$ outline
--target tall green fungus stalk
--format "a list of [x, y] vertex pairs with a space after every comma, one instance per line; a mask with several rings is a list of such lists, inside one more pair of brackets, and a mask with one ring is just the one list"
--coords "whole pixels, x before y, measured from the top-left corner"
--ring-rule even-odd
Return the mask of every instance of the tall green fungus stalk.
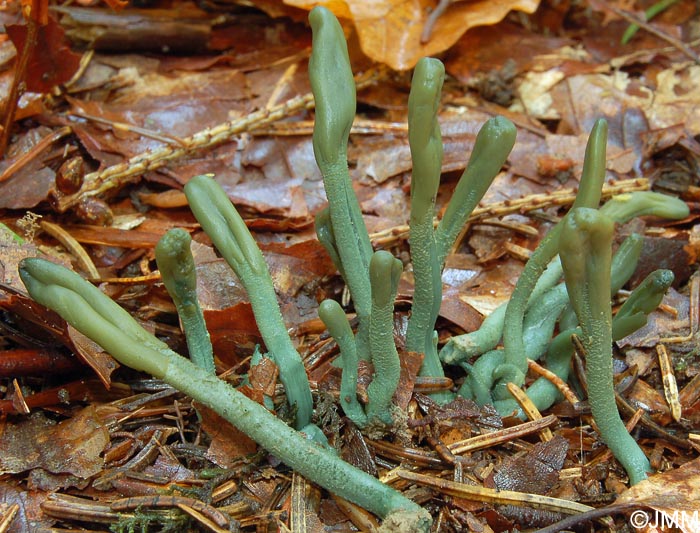
[[612, 350], [612, 320], [610, 298], [610, 277], [611, 249], [614, 225], [609, 218], [590, 208], [576, 208], [564, 221], [559, 241], [559, 247], [567, 289], [582, 331], [581, 340], [586, 350], [586, 374], [588, 385], [588, 395], [593, 417], [598, 426], [601, 438], [625, 468], [633, 485], [644, 479], [651, 468], [648, 460], [638, 445], [628, 432], [618, 413], [614, 392]]

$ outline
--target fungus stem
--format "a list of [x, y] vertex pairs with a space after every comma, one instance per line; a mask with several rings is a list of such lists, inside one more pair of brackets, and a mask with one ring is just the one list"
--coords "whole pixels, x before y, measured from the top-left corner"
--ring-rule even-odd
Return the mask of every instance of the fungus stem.
[[319, 307], [319, 316], [324, 323], [330, 334], [339, 346], [342, 371], [340, 391], [340, 403], [346, 415], [359, 427], [364, 427], [367, 422], [367, 417], [357, 398], [357, 390], [358, 368], [359, 359], [357, 354], [355, 341], [351, 327], [342, 308], [336, 301], [328, 299], [322, 302]]
[[589, 400], [593, 416], [599, 428], [601, 438], [625, 468], [633, 485], [646, 478], [651, 469], [649, 462], [641, 449], [627, 431], [618, 413], [614, 393], [612, 355], [612, 324], [610, 300], [610, 271], [612, 238], [614, 223], [596, 210], [587, 208], [576, 208], [564, 220], [559, 242], [561, 259], [567, 288], [582, 331], [581, 340], [587, 352], [586, 372]]
[[372, 253], [372, 248], [357, 198], [354, 193], [347, 165], [347, 144], [350, 130], [355, 114], [355, 85], [350, 65], [344, 33], [335, 16], [325, 7], [317, 7], [310, 12], [309, 19], [313, 31], [312, 52], [309, 64], [309, 76], [315, 100], [315, 114], [313, 144], [315, 157], [322, 174], [329, 207], [331, 235], [342, 266], [340, 270], [349, 288], [358, 317], [359, 325], [356, 341], [360, 358], [369, 360], [369, 318], [371, 307], [371, 290], [369, 280], [369, 264]]
[[[523, 335], [523, 321], [529, 297], [539, 278], [548, 263], [557, 254], [559, 238], [563, 220], [551, 229], [532, 254], [517, 282], [506, 310], [503, 339], [505, 354], [504, 368], [496, 369], [496, 378], [512, 377], [517, 386], [522, 386], [527, 368], [527, 361]], [[607, 122], [600, 118], [594, 125], [588, 140], [578, 194], [572, 208], [583, 207], [594, 208], [598, 206], [605, 174], [607, 131]], [[496, 399], [506, 399], [508, 393], [503, 386], [503, 392]]]
[[[411, 312], [406, 335], [406, 350], [425, 354], [419, 374], [426, 376], [443, 377], [444, 373], [434, 342], [434, 329], [442, 299], [442, 266], [438, 261], [433, 222], [435, 214], [435, 202], [441, 174], [443, 147], [438, 119], [438, 112], [444, 75], [444, 66], [438, 59], [423, 58], [417, 64], [414, 72], [409, 99], [409, 141], [413, 166], [411, 182], [410, 247], [414, 278], [414, 291]], [[453, 397], [448, 391], [430, 395], [437, 401], [448, 402]]]
[[208, 372], [215, 374], [215, 366], [212, 346], [202, 311], [197, 298], [196, 283], [196, 270], [194, 260], [190, 249], [191, 237], [185, 230], [178, 228], [170, 230], [160, 239], [155, 248], [156, 261], [164, 284], [176, 307], [186, 338], [191, 359], [198, 366]]
[[270, 274], [262, 254], [244, 222], [219, 184], [205, 174], [192, 178], [185, 186], [185, 193], [194, 215], [223, 257], [239, 278], [247, 291], [260, 333], [273, 360], [277, 364], [290, 406], [296, 409], [295, 428], [300, 429], [310, 423], [313, 408], [311, 392], [306, 371], [300, 356], [294, 347], [285, 327]]
[[368, 398], [367, 414], [370, 421], [376, 419], [387, 424], [392, 423], [391, 408], [391, 401], [399, 383], [400, 373], [400, 363], [393, 335], [393, 321], [394, 301], [403, 267], [401, 262], [387, 251], [378, 251], [373, 254], [370, 264], [370, 277], [372, 293], [372, 303], [370, 328], [370, 349], [374, 372], [372, 381], [368, 387]]

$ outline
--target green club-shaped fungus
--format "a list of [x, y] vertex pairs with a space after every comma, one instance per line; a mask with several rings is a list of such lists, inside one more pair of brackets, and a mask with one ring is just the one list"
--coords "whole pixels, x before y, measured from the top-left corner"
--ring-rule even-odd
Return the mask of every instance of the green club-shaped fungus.
[[[536, 294], [541, 284], [551, 285], [552, 276], [560, 277], [562, 272], [560, 262], [558, 258], [552, 262], [538, 282], [530, 303], [530, 307], [524, 321], [524, 334], [527, 359], [538, 359], [541, 355], [544, 340], [551, 334], [551, 320], [569, 300], [564, 282], [540, 295]], [[495, 350], [482, 355], [468, 370], [468, 374], [460, 391], [460, 395], [474, 399], [480, 404], [493, 403], [501, 415], [506, 416], [514, 412], [521, 416], [521, 410], [513, 398], [493, 400], [492, 395], [494, 383], [493, 370], [503, 362], [503, 350]], [[613, 257], [611, 269], [611, 295], [615, 293], [624, 285], [634, 272], [642, 247], [642, 238], [637, 234], [632, 234], [625, 239]], [[563, 380], [568, 378], [570, 361], [573, 351], [570, 339], [571, 333], [581, 331], [575, 329], [576, 320], [568, 330], [563, 331], [549, 343], [547, 350], [547, 368]], [[528, 396], [538, 409], [543, 410], [549, 408], [560, 396], [557, 388], [547, 378], [539, 378], [527, 390]]]
[[121, 363], [132, 368], [150, 373], [212, 409], [275, 456], [306, 478], [335, 494], [359, 505], [383, 518], [401, 517], [406, 520], [411, 531], [428, 532], [431, 522], [429, 513], [413, 502], [380, 481], [340, 459], [335, 452], [320, 446], [285, 424], [262, 406], [251, 400], [227, 383], [170, 350], [167, 346], [140, 327], [130, 315], [100, 291], [78, 275], [60, 266], [41, 259], [24, 259], [20, 265], [20, 276], [33, 299], [55, 311], [75, 328], [99, 344]]
[[315, 101], [315, 110], [316, 116], [313, 137], [315, 155], [319, 166], [330, 170], [336, 166], [347, 169], [346, 151], [349, 134], [355, 116], [356, 106], [356, 89], [343, 30], [335, 16], [326, 8], [320, 7], [309, 12], [309, 20], [313, 33], [312, 52], [309, 65], [309, 74]]
[[[502, 336], [505, 316], [508, 302], [506, 301], [485, 317], [479, 329], [466, 334], [451, 337], [443, 347], [439, 354], [441, 360], [448, 364], [460, 364], [475, 356], [487, 353], [496, 347]], [[538, 280], [528, 302], [528, 309], [548, 291], [558, 283], [562, 275], [561, 265], [558, 258], [552, 260]]]
[[[434, 328], [439, 312], [442, 296], [441, 265], [438, 261], [433, 222], [435, 214], [435, 202], [441, 174], [443, 147], [438, 119], [438, 112], [444, 75], [444, 66], [438, 59], [422, 58], [416, 66], [411, 85], [408, 120], [409, 142], [413, 166], [411, 183], [410, 248], [415, 287], [412, 308], [406, 335], [406, 350], [424, 353], [424, 360], [420, 371], [421, 375], [440, 377], [444, 375], [434, 340]], [[449, 401], [452, 397], [448, 392], [431, 395], [438, 401]]]
[[664, 269], [660, 269], [650, 273], [631, 293], [617, 312], [613, 321], [613, 339], [618, 340], [632, 333], [646, 324], [648, 314], [655, 310], [661, 302], [665, 293], [674, 281], [674, 275], [672, 271]]
[[[411, 185], [410, 244], [415, 284], [411, 317], [408, 324], [406, 345], [408, 350], [424, 353], [425, 357], [420, 372], [423, 376], [442, 377], [444, 373], [438, 356], [434, 330], [442, 298], [441, 276], [445, 259], [469, 216], [503, 165], [514, 144], [516, 132], [512, 123], [503, 117], [496, 117], [488, 121], [480, 130], [468, 165], [457, 186], [443, 219], [435, 230], [433, 224], [436, 196], [440, 180], [443, 151], [438, 115], [444, 72], [444, 65], [438, 59], [422, 58], [417, 65], [413, 77], [409, 99], [409, 141], [413, 166]], [[431, 395], [439, 401], [448, 401], [453, 396], [447, 392]]]
[[614, 393], [612, 355], [612, 321], [610, 299], [610, 278], [611, 248], [614, 225], [611, 220], [594, 209], [576, 207], [564, 221], [559, 242], [560, 254], [568, 293], [582, 329], [581, 340], [587, 352], [586, 371], [589, 401], [592, 413], [600, 431], [601, 438], [624, 467], [630, 478], [630, 483], [635, 484], [644, 479], [651, 470], [649, 462], [639, 446], [627, 431], [618, 413]]
[[[681, 200], [667, 195], [649, 191], [639, 191], [617, 195], [610, 199], [600, 208], [601, 212], [617, 223], [625, 223], [635, 217], [650, 215], [673, 220], [685, 218], [690, 213], [687, 204]], [[447, 364], [457, 364], [495, 348], [502, 335], [507, 301], [487, 316], [479, 329], [470, 333], [453, 337], [447, 342], [440, 352], [440, 359]], [[557, 258], [549, 266], [539, 279], [528, 300], [527, 309], [531, 307], [545, 291], [552, 287], [561, 274], [561, 269]], [[569, 307], [564, 312], [560, 320], [560, 329], [565, 330], [575, 327], [576, 319], [573, 310]], [[622, 268], [612, 268], [613, 275], [623, 276], [627, 281], [632, 273], [625, 275], [625, 267], [634, 269], [637, 259], [623, 259]], [[639, 251], [641, 251], [641, 237], [637, 236], [639, 243]], [[613, 279], [613, 287], [618, 286]]]
[[202, 310], [197, 299], [195, 263], [190, 249], [191, 237], [184, 229], [171, 229], [160, 239], [155, 248], [155, 256], [162, 280], [175, 305], [186, 336], [190, 357], [196, 365], [213, 374], [215, 370], [213, 351]]
[[[649, 21], [668, 8], [680, 0], [660, 0], [645, 9], [644, 16], [645, 21]], [[628, 43], [640, 29], [639, 25], [635, 23], [631, 23], [627, 28], [623, 34], [620, 41], [623, 45]]]
[[370, 276], [372, 296], [370, 331], [370, 345], [371, 359], [374, 369], [372, 381], [368, 387], [368, 399], [367, 414], [370, 421], [375, 419], [387, 424], [392, 424], [391, 401], [399, 382], [400, 374], [400, 362], [393, 335], [393, 318], [394, 302], [403, 266], [401, 262], [390, 253], [385, 251], [378, 251], [373, 254], [370, 264]]
[[[611, 298], [620, 290], [631, 277], [636, 269], [643, 247], [643, 238], [640, 234], [632, 233], [622, 242], [613, 256], [611, 270]], [[573, 307], [569, 305], [562, 314], [559, 323], [559, 327], [560, 331], [565, 331], [576, 327], [578, 323]]]
[[498, 116], [487, 120], [478, 132], [472, 152], [466, 168], [459, 181], [436, 231], [437, 253], [437, 260], [440, 265], [444, 265], [445, 259], [454, 245], [467, 220], [505, 163], [514, 145], [517, 131], [513, 123], [504, 117]]
[[96, 342], [126, 366], [148, 373], [158, 378], [162, 378], [168, 366], [171, 351], [166, 344], [145, 331], [127, 312], [98, 289], [78, 275], [61, 266], [39, 258], [30, 258], [22, 261], [19, 270], [20, 277], [32, 298], [39, 303], [55, 311], [76, 329]]
[[616, 222], [623, 224], [636, 217], [650, 215], [672, 220], [679, 220], [689, 216], [689, 206], [680, 199], [664, 194], [651, 191], [637, 191], [635, 192], [616, 195], [603, 205], [600, 210], [604, 214]]
[[[613, 318], [612, 323], [612, 336], [613, 342], [619, 340], [633, 333], [646, 324], [649, 313], [655, 310], [673, 281], [673, 272], [666, 270], [657, 270], [648, 275], [632, 292], [626, 301]], [[573, 354], [573, 346], [571, 340], [572, 333], [581, 337], [582, 333], [580, 328], [572, 328], [560, 332], [550, 343], [547, 353], [547, 368], [565, 382], [568, 378], [571, 358]], [[557, 388], [546, 378], [542, 377], [536, 380], [527, 390], [527, 395], [539, 410], [547, 409], [561, 396]], [[499, 400], [494, 403], [499, 413], [503, 415], [516, 411], [519, 416], [523, 416], [514, 400]], [[611, 272], [615, 271], [614, 266]]]
[[[526, 358], [531, 359], [537, 359], [544, 352], [553, 332], [559, 314], [568, 301], [565, 291], [558, 286], [549, 290], [538, 300], [538, 304], [529, 311], [525, 318], [524, 334], [526, 351]], [[480, 406], [488, 403], [499, 404], [493, 398], [494, 391], [495, 370], [503, 365], [505, 358], [503, 349], [490, 351], [480, 356], [471, 367], [459, 392], [461, 396], [474, 399]], [[507, 416], [512, 410], [500, 413]]]
[[370, 277], [372, 292], [372, 302], [370, 328], [370, 349], [371, 359], [374, 369], [373, 377], [367, 391], [368, 401], [366, 412], [357, 400], [358, 357], [354, 337], [344, 312], [338, 303], [332, 300], [326, 300], [319, 306], [319, 315], [340, 348], [342, 372], [340, 398], [342, 406], [347, 416], [358, 426], [363, 427], [372, 422], [392, 424], [391, 401], [399, 382], [400, 372], [400, 363], [393, 336], [393, 313], [395, 296], [403, 267], [401, 262], [387, 251], [378, 251], [373, 254], [370, 264]]
[[294, 347], [284, 324], [272, 281], [264, 257], [242, 219], [220, 185], [209, 176], [201, 175], [193, 178], [185, 185], [185, 194], [194, 215], [223, 257], [239, 278], [247, 291], [258, 328], [275, 364], [279, 367], [280, 375], [290, 405], [296, 409], [295, 428], [300, 429], [310, 423], [313, 408], [311, 392], [306, 371], [300, 356]]
[[318, 239], [330, 257], [334, 265], [343, 279], [346, 279], [344, 268], [340, 255], [336, 247], [336, 242], [330, 218], [330, 209], [327, 207], [317, 213], [315, 217], [315, 230]]
[[[544, 269], [558, 251], [558, 243], [563, 221], [549, 231], [529, 259], [515, 287], [506, 310], [503, 338], [505, 353], [505, 361], [503, 366], [495, 371], [496, 377], [504, 382], [513, 381], [518, 387], [523, 384], [527, 367], [526, 351], [523, 336], [523, 321], [530, 295]], [[594, 125], [587, 143], [582, 174], [579, 186], [579, 190], [572, 209], [580, 207], [596, 208], [599, 202], [605, 175], [607, 132], [607, 122], [600, 118]], [[504, 386], [496, 392], [496, 399], [508, 399], [509, 395]]]
[[344, 312], [340, 305], [336, 301], [328, 299], [322, 302], [319, 307], [319, 316], [324, 323], [330, 334], [335, 340], [340, 350], [340, 357], [342, 370], [340, 392], [340, 403], [346, 415], [359, 427], [364, 427], [367, 422], [367, 417], [357, 398], [357, 387], [359, 359], [357, 353], [354, 335]]
[[311, 11], [309, 17], [313, 33], [312, 50], [309, 65], [309, 76], [315, 101], [315, 116], [313, 139], [314, 154], [322, 174], [329, 205], [331, 236], [335, 243], [334, 247], [343, 267], [342, 272], [351, 294], [359, 322], [357, 341], [359, 357], [368, 359], [369, 341], [368, 332], [371, 303], [371, 291], [368, 276], [372, 248], [357, 198], [354, 193], [347, 166], [347, 144], [349, 134], [355, 114], [355, 85], [350, 65], [344, 33], [337, 19], [328, 9], [318, 6]]

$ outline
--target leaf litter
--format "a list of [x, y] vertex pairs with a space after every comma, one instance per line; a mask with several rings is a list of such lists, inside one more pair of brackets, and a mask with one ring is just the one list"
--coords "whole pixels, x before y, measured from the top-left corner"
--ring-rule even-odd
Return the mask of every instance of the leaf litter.
[[[700, 120], [699, 67], [668, 40], [642, 30], [627, 46], [617, 41], [628, 22], [593, 1], [588, 11], [567, 3], [452, 1], [426, 35], [425, 26], [438, 1], [337, 2], [335, 6], [356, 46], [352, 62], [365, 68], [377, 61], [395, 70], [377, 69], [372, 86], [357, 94], [362, 108], [354, 127], [349, 155], [354, 184], [375, 243], [400, 255], [405, 253], [410, 160], [405, 129], [408, 70], [421, 55], [445, 52], [448, 74], [441, 116], [445, 154], [440, 200], [448, 198], [482, 121], [499, 112], [518, 125], [518, 139], [507, 165], [484, 200], [485, 215], [474, 220], [446, 267], [439, 339], [477, 328], [484, 316], [508, 298], [528, 251], [533, 249], [565, 201], [554, 200], [559, 191], [576, 188], [588, 128], [601, 115], [609, 120], [608, 175], [678, 194], [691, 205], [691, 218], [669, 227], [647, 220], [648, 252], [642, 262], [652, 268], [669, 259], [678, 281], [645, 328], [622, 343], [621, 368], [637, 364], [637, 381], [627, 394], [629, 401], [672, 432], [691, 432], [686, 449], [645, 430], [640, 441], [661, 473], [628, 491], [619, 466], [599, 461], [603, 448], [592, 429], [562, 404], [551, 409], [560, 416], [551, 442], [540, 433], [509, 434], [527, 425], [510, 419], [500, 431], [490, 414], [457, 402], [440, 410], [417, 392], [431, 386], [415, 376], [416, 358], [406, 353], [401, 402], [408, 410], [407, 428], [384, 442], [371, 442], [342, 419], [333, 400], [339, 386], [332, 345], [314, 313], [318, 300], [342, 296], [343, 286], [315, 239], [312, 218], [325, 202], [310, 143], [312, 111], [306, 109], [309, 32], [304, 22], [307, 2], [253, 1], [262, 12], [223, 3], [205, 9], [175, 2], [182, 45], [174, 56], [162, 50], [175, 10], [59, 6], [56, 17], [67, 33], [53, 38], [86, 60], [76, 78], [44, 94], [25, 94], [15, 115], [11, 141], [0, 164], [2, 221], [19, 234], [18, 221], [29, 208], [63, 228], [94, 261], [104, 289], [181, 353], [184, 345], [175, 311], [154, 275], [153, 245], [166, 230], [180, 225], [193, 233], [200, 277], [198, 287], [220, 369], [236, 384], [260, 340], [245, 293], [193, 221], [179, 191], [192, 175], [214, 172], [254, 232], [273, 274], [285, 319], [302, 353], [319, 398], [319, 412], [335, 445], [374, 472], [410, 467], [425, 476], [411, 490], [448, 531], [469, 528], [490, 531], [546, 525], [556, 518], [547, 511], [502, 505], [496, 500], [452, 496], [435, 484], [441, 479], [563, 498], [590, 505], [612, 502], [650, 508], [662, 513], [693, 512], [691, 481], [698, 443], [691, 431], [698, 418], [700, 368], [693, 343], [697, 325], [696, 233]], [[345, 504], [305, 488], [301, 508], [292, 504], [300, 494], [291, 474], [206, 410], [145, 377], [115, 369], [112, 359], [27, 301], [14, 272], [29, 245], [71, 263], [76, 252], [40, 230], [27, 245], [3, 239], [3, 339], [6, 349], [48, 343], [89, 363], [70, 380], [46, 368], [42, 375], [2, 378], [2, 434], [3, 463], [12, 462], [3, 482], [5, 502], [31, 498], [45, 509], [13, 518], [12, 531], [27, 531], [39, 515], [43, 524], [75, 525], [74, 505], [88, 505], [89, 524], [118, 521], [109, 499], [174, 490], [212, 504], [246, 531], [265, 524], [283, 527], [305, 515], [305, 523], [349, 529], [364, 522]], [[75, 183], [99, 174], [110, 184], [110, 167], [166, 147], [177, 150], [185, 138], [271, 108], [300, 96], [299, 103], [262, 128], [256, 121], [210, 147], [190, 149], [162, 165], [147, 166], [99, 194], [76, 194], [59, 179], [69, 158], [78, 158]], [[671, 419], [654, 348], [661, 342], [670, 350], [684, 408], [680, 424]], [[680, 1], [664, 13], [657, 26], [673, 39], [690, 39], [697, 32], [690, 1]], [[265, 363], [248, 386], [250, 396], [264, 403], [282, 393], [273, 386], [276, 369]], [[412, 278], [406, 271], [399, 292], [396, 328], [401, 328], [411, 300]], [[123, 20], [146, 22], [137, 40], [129, 43]], [[451, 451], [486, 432], [486, 446], [456, 454]], [[18, 3], [1, 14], [4, 24], [23, 24]], [[168, 515], [154, 507], [153, 516], [131, 518], [167, 522]], [[9, 86], [14, 71], [5, 63], [0, 82]], [[633, 2], [609, 2], [616, 9], [642, 9]], [[609, 513], [619, 526], [627, 519], [612, 507]], [[535, 207], [508, 209], [522, 197]], [[81, 453], [78, 463], [65, 459], [71, 448]], [[94, 385], [111, 387], [110, 396], [96, 393]], [[16, 415], [23, 399], [30, 414]], [[46, 72], [28, 71], [35, 81]], [[60, 492], [48, 500], [46, 488]], [[84, 52], [89, 41], [97, 52]]]

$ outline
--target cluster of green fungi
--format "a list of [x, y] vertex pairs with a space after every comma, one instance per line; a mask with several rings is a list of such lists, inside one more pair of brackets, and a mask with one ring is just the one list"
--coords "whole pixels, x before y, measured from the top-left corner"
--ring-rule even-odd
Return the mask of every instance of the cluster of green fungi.
[[[443, 149], [437, 115], [445, 67], [436, 59], [421, 59], [415, 70], [409, 100], [409, 141], [413, 162], [410, 221], [410, 248], [416, 288], [406, 338], [406, 349], [424, 354], [421, 375], [444, 377], [443, 364], [461, 365], [468, 373], [457, 394], [496, 406], [502, 414], [518, 413], [518, 405], [507, 396], [506, 383], [524, 384], [528, 358], [536, 359], [546, 353], [547, 367], [564, 380], [568, 378], [572, 333], [578, 332], [586, 349], [589, 401], [602, 438], [627, 470], [633, 484], [644, 478], [650, 467], [645, 455], [623, 426], [614, 401], [611, 343], [642, 326], [674, 278], [669, 271], [656, 271], [637, 287], [613, 318], [610, 299], [632, 274], [641, 250], [641, 237], [631, 235], [611, 258], [613, 225], [643, 214], [683, 219], [688, 213], [684, 202], [654, 193], [636, 193], [616, 197], [597, 210], [605, 172], [606, 123], [600, 120], [591, 132], [578, 196], [571, 211], [550, 231], [529, 260], [509, 302], [489, 316], [478, 331], [452, 338], [439, 352], [435, 327], [442, 297], [441, 275], [446, 259], [466, 221], [505, 162], [515, 142], [515, 126], [505, 118], [492, 118], [479, 131], [470, 160], [437, 227], [433, 224]], [[19, 273], [29, 293], [38, 302], [58, 312], [70, 324], [99, 344], [122, 364], [153, 375], [208, 406], [307, 479], [385, 519], [409, 524], [412, 531], [428, 531], [431, 521], [427, 511], [384, 484], [340, 459], [313, 421], [312, 395], [303, 363], [286, 330], [265, 260], [245, 224], [221, 187], [209, 176], [196, 176], [184, 187], [188, 202], [199, 223], [246, 288], [269, 357], [276, 363], [294, 417], [293, 428], [216, 376], [211, 344], [197, 299], [195, 272], [188, 234], [183, 230], [170, 230], [156, 246], [156, 259], [166, 288], [174, 300], [186, 335], [191, 361], [182, 357], [141, 327], [127, 312], [79, 275], [44, 259], [23, 260]], [[342, 28], [330, 11], [320, 7], [312, 10], [313, 48], [309, 69], [317, 110], [312, 142], [330, 205], [316, 217], [317, 234], [349, 288], [359, 325], [354, 333], [341, 306], [331, 299], [320, 303], [319, 314], [339, 348], [342, 371], [340, 402], [346, 416], [362, 429], [371, 424], [392, 425], [392, 398], [399, 382], [400, 363], [393, 335], [393, 305], [403, 264], [387, 251], [373, 251], [347, 169], [347, 141], [355, 113], [355, 87]], [[557, 389], [548, 381], [540, 378], [526, 390], [539, 409], [546, 409], [559, 398]], [[363, 360], [371, 363], [374, 371], [366, 405], [357, 400], [358, 364]], [[435, 393], [434, 400], [447, 403], [455, 393]], [[560, 333], [552, 340], [557, 321]], [[503, 349], [496, 348], [503, 335]]]

